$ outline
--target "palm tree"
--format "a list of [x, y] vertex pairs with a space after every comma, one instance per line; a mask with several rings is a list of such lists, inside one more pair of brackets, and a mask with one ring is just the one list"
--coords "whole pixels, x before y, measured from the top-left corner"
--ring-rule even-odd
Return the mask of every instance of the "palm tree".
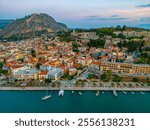
[[130, 87], [134, 86], [130, 83], [129, 86]]
[[81, 82], [82, 87], [84, 87], [84, 81]]
[[100, 83], [100, 87], [103, 87], [103, 83]]
[[125, 87], [126, 85], [124, 82], [123, 86]]
[[79, 85], [79, 81], [76, 81], [76, 84], [75, 84], [77, 88]]
[[111, 83], [111, 86], [114, 87], [116, 85], [113, 83]]
[[60, 81], [57, 81], [57, 86], [59, 89], [61, 84]]
[[93, 81], [93, 86], [96, 87], [96, 83], [94, 82]]
[[117, 83], [117, 87], [120, 86], [120, 83]]

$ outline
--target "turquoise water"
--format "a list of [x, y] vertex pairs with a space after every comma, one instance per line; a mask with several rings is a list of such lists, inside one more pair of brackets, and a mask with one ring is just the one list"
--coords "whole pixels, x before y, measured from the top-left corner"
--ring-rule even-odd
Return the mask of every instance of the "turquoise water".
[[88, 91], [84, 91], [82, 96], [80, 96], [77, 91], [73, 94], [69, 91], [65, 91], [65, 93], [63, 97], [58, 97], [58, 92], [56, 91], [49, 91], [50, 95], [53, 97], [45, 101], [40, 100], [47, 93], [44, 91], [0, 91], [0, 112], [18, 112], [24, 112], [29, 113], [33, 112], [34, 113], [54, 113], [67, 112], [65, 113], [72, 112], [74, 113], [79, 112], [86, 112], [97, 113], [101, 112], [105, 113], [106, 112], [111, 113], [115, 112], [119, 113], [121, 112], [126, 113], [126, 112], [130, 113], [135, 112], [133, 113], [141, 112], [143, 113], [150, 112], [150, 93], [146, 91], [145, 95], [143, 95], [137, 92], [134, 96], [130, 93], [126, 94], [128, 95], [121, 93], [123, 92], [118, 92], [118, 97], [114, 97], [114, 95], [110, 92], [105, 92], [105, 94], [100, 93], [100, 94], [97, 98], [95, 95], [96, 92]]

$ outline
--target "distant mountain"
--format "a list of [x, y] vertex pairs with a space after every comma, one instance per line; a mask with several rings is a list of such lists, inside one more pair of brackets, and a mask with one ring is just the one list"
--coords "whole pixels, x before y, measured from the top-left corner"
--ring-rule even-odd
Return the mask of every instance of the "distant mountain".
[[150, 24], [140, 24], [139, 27], [142, 28], [146, 29], [150, 29]]
[[32, 14], [23, 18], [12, 21], [10, 24], [1, 30], [0, 35], [1, 38], [20, 37], [24, 37], [28, 38], [29, 37], [33, 37], [37, 35], [42, 35], [40, 34], [54, 32], [63, 31], [68, 29], [66, 25], [65, 24], [56, 22], [55, 19], [50, 16], [46, 14], [42, 14], [42, 13], [40, 14]]

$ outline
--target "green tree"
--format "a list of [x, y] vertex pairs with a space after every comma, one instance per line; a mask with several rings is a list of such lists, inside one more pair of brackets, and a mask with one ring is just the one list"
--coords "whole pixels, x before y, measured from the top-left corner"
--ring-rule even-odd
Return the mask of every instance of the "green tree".
[[112, 75], [112, 71], [111, 70], [107, 70], [103, 75], [102, 73], [101, 79], [102, 81], [107, 82], [111, 79]]
[[99, 38], [100, 39], [94, 40], [91, 39], [89, 43], [87, 44], [89, 48], [93, 47], [100, 48], [104, 48], [105, 43], [104, 40], [103, 40]]
[[121, 33], [117, 36], [119, 37], [117, 38], [126, 39], [126, 36]]
[[36, 65], [36, 67], [39, 71], [40, 68], [40, 65], [42, 65], [39, 61]]
[[133, 80], [133, 82], [139, 82], [139, 79], [134, 77]]
[[0, 62], [0, 70], [2, 70], [3, 66], [3, 64], [4, 63]]
[[47, 83], [51, 83], [51, 79], [45, 79], [46, 84]]
[[31, 52], [32, 57], [36, 57], [36, 51], [32, 49]]
[[118, 76], [120, 75], [114, 74], [113, 77], [112, 81], [113, 80], [115, 82], [120, 82], [122, 79], [122, 77]]

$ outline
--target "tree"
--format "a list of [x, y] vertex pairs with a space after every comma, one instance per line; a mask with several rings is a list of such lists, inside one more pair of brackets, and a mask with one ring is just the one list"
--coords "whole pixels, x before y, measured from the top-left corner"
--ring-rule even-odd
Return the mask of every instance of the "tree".
[[94, 82], [93, 81], [93, 86], [96, 87], [96, 83]]
[[51, 79], [45, 79], [46, 84], [47, 83], [51, 83]]
[[103, 40], [99, 38], [100, 39], [94, 40], [91, 39], [89, 43], [87, 44], [89, 48], [94, 47], [99, 48], [103, 48], [105, 44], [104, 40]]
[[76, 87], [80, 86], [79, 85], [79, 81], [76, 81]]
[[73, 44], [72, 42], [72, 50], [75, 52], [79, 52], [78, 47], [79, 45], [78, 44], [74, 42]]
[[36, 57], [36, 51], [32, 49], [31, 52], [32, 57]]
[[122, 77], [118, 76], [120, 75], [114, 74], [113, 77], [112, 81], [113, 80], [115, 82], [120, 82], [122, 79]]
[[42, 65], [39, 61], [36, 65], [36, 67], [39, 71], [40, 68], [40, 65]]
[[81, 83], [83, 88], [85, 84], [83, 80]]
[[3, 64], [4, 63], [0, 62], [0, 70], [2, 70], [3, 66]]
[[134, 77], [133, 80], [133, 82], [139, 82], [139, 79]]
[[126, 36], [121, 33], [119, 33], [118, 38], [125, 39], [126, 39]]
[[111, 79], [112, 73], [109, 69], [108, 71], [103, 74], [102, 73], [101, 79], [102, 81], [107, 82]]
[[111, 83], [111, 86], [114, 87], [116, 85], [113, 83]]
[[125, 31], [127, 27], [126, 26], [125, 24], [122, 28], [122, 31]]
[[2, 70], [2, 72], [5, 76], [6, 75], [8, 74], [8, 70]]

